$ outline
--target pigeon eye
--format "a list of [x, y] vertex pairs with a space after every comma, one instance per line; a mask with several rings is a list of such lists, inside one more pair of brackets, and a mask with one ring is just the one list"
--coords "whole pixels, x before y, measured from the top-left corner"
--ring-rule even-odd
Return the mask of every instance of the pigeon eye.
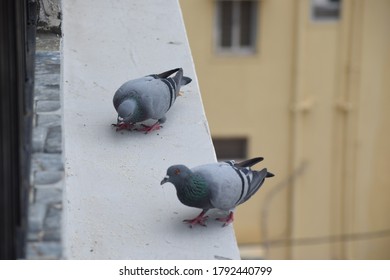
[[174, 173], [176, 174], [174, 175], [179, 175], [181, 171], [179, 170], [181, 169], [175, 169]]

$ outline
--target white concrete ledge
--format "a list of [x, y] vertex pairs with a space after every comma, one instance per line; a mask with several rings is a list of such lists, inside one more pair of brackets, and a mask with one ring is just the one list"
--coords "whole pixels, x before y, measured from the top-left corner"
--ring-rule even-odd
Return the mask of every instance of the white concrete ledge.
[[[63, 82], [64, 146], [66, 181], [64, 208], [64, 257], [73, 259], [239, 259], [239, 254], [232, 225], [223, 229], [220, 223], [210, 220], [207, 228], [201, 227], [189, 228], [182, 223], [183, 219], [196, 216], [200, 210], [182, 205], [177, 199], [174, 187], [168, 184], [160, 186], [160, 182], [170, 165], [180, 163], [190, 166], [215, 161], [215, 156], [202, 104], [197, 80], [179, 5], [177, 0], [120, 0], [116, 1], [98, 0], [63, 0], [63, 65], [62, 74]], [[183, 67], [185, 74], [194, 80], [191, 84], [183, 88], [184, 96], [180, 97], [167, 115], [167, 120], [162, 130], [147, 135], [135, 132], [118, 133], [109, 125], [117, 120], [112, 103], [114, 91], [126, 80], [153, 73], [158, 73], [175, 67]]]

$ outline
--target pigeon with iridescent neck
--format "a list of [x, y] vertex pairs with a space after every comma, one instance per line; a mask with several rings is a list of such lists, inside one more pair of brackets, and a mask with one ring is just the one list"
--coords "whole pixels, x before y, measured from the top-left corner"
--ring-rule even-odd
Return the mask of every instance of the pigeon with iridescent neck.
[[174, 165], [168, 168], [166, 177], [161, 181], [161, 185], [170, 182], [175, 186], [178, 198], [180, 202], [187, 206], [203, 209], [202, 211], [196, 218], [182, 221], [192, 226], [198, 224], [205, 226], [208, 216], [204, 216], [208, 210], [216, 208], [227, 211], [229, 215], [216, 219], [224, 223], [223, 227], [233, 222], [234, 218], [233, 212], [235, 207], [245, 202], [260, 189], [266, 178], [275, 176], [264, 168], [260, 171], [252, 170], [251, 167], [264, 159], [260, 157], [251, 159], [237, 163], [234, 161], [228, 161], [203, 165], [190, 169], [184, 165]]
[[181, 87], [191, 82], [191, 78], [183, 76], [183, 68], [177, 68], [158, 74], [152, 74], [141, 78], [130, 80], [123, 84], [116, 92], [113, 98], [113, 103], [118, 115], [116, 124], [113, 124], [117, 130], [127, 129], [129, 130], [133, 129], [135, 124], [151, 119], [157, 120], [157, 122], [150, 126], [142, 124], [142, 128], [138, 129], [147, 133], [161, 128], [161, 125], [166, 119], [165, 115], [172, 106], [180, 92]]

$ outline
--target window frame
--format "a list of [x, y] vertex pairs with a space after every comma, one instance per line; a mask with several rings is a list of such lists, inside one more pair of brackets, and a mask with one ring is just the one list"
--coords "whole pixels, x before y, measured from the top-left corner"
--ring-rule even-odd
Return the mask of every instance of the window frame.
[[[336, 23], [340, 21], [342, 16], [342, 0], [339, 0], [337, 10], [338, 8], [338, 13], [337, 17], [332, 17], [320, 16], [316, 15], [315, 10], [317, 4], [318, 6], [318, 3], [316, 3], [316, 0], [310, 0], [310, 18], [312, 22], [317, 23]], [[330, 4], [331, 0], [325, 0], [325, 1], [329, 2], [323, 6], [326, 8], [325, 6]]]
[[[258, 40], [259, 4], [259, 0], [215, 0], [215, 12], [214, 35], [214, 42], [215, 52], [219, 55], [252, 55], [258, 53]], [[221, 43], [222, 30], [220, 25], [221, 19], [221, 8], [222, 2], [225, 2], [230, 1], [233, 5], [232, 10], [233, 16], [231, 29], [232, 35], [232, 42], [231, 46], [227, 47], [223, 47]], [[240, 3], [245, 1], [253, 2], [254, 7], [251, 12], [251, 21], [250, 25], [252, 29], [247, 32], [250, 32], [250, 46], [241, 46], [240, 39], [241, 32], [240, 29], [241, 25], [240, 16], [241, 8]]]
[[248, 136], [234, 135], [236, 136], [213, 136], [212, 141], [217, 158], [218, 161], [234, 160], [238, 161], [245, 160], [248, 158], [250, 144]]

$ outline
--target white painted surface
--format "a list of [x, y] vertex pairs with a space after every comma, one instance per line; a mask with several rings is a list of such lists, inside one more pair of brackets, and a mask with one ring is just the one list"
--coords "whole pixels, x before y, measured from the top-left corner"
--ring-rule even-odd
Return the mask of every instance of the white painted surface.
[[[181, 163], [191, 166], [216, 161], [202, 104], [196, 76], [180, 10], [177, 0], [82, 0], [63, 0], [63, 72], [64, 146], [66, 177], [64, 220], [64, 243], [65, 257], [71, 259], [189, 259], [240, 258], [232, 225], [223, 229], [218, 221], [210, 220], [207, 228], [197, 227], [191, 229], [182, 223], [183, 219], [195, 217], [201, 210], [184, 206], [178, 200], [172, 184], [159, 185], [169, 165]], [[184, 96], [179, 98], [168, 113], [163, 129], [147, 135], [137, 132], [117, 132], [110, 125], [116, 121], [116, 113], [112, 104], [112, 98], [115, 91], [126, 80], [153, 73], [157, 73], [176, 67], [183, 67], [185, 74], [193, 79], [192, 83], [183, 88]]]

